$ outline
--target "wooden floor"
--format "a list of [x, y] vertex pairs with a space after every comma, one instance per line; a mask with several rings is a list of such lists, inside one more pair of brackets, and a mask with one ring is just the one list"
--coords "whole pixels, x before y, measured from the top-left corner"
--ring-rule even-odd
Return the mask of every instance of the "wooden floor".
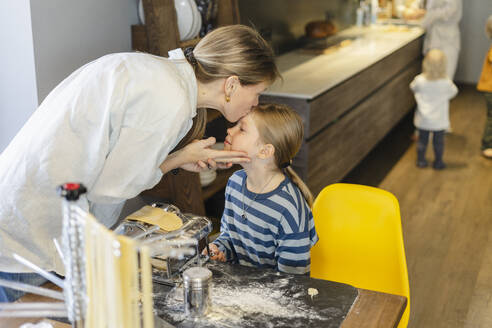
[[[485, 120], [485, 100], [472, 86], [460, 86], [460, 93], [451, 103], [451, 124], [454, 131], [446, 136], [444, 159], [448, 166], [444, 171], [436, 171], [431, 168], [419, 169], [415, 166], [416, 154], [415, 144], [408, 140], [412, 130], [410, 115], [380, 146], [347, 177], [344, 181], [378, 186], [393, 193], [400, 202], [403, 229], [411, 291], [411, 313], [409, 327], [448, 327], [468, 327], [479, 328], [492, 327], [492, 161], [480, 156], [480, 142]], [[431, 145], [427, 152], [427, 157], [430, 162], [434, 159]]]

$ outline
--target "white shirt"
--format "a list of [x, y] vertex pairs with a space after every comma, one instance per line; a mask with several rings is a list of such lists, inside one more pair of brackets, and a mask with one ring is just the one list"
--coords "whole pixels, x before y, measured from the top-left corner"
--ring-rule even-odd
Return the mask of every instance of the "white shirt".
[[428, 0], [426, 8], [426, 13], [422, 22], [423, 27], [426, 29], [426, 34], [424, 42], [424, 53], [431, 49], [435, 48], [442, 49], [446, 47], [451, 47], [457, 50], [460, 50], [460, 34], [459, 25], [462, 15], [462, 0]]
[[47, 97], [0, 156], [0, 271], [17, 272], [29, 271], [10, 258], [13, 251], [45, 269], [63, 273], [63, 266], [54, 247], [53, 239], [61, 236], [62, 216], [62, 199], [56, 194], [56, 187], [66, 182], [82, 182], [87, 188], [89, 193], [78, 202], [84, 209], [89, 210], [106, 226], [112, 225], [117, 219], [124, 201], [157, 184], [162, 176], [159, 166], [192, 126], [192, 118], [196, 115], [197, 95], [197, 83], [193, 70], [184, 57], [180, 48], [169, 53], [169, 59], [142, 53], [121, 53], [104, 56], [78, 69], [58, 85]]
[[414, 118], [414, 123], [417, 128], [425, 130], [434, 131], [446, 130], [449, 126], [449, 100], [453, 98], [457, 93], [458, 89], [450, 79], [429, 80], [422, 74], [415, 77], [410, 86], [414, 93], [417, 104], [417, 109]]

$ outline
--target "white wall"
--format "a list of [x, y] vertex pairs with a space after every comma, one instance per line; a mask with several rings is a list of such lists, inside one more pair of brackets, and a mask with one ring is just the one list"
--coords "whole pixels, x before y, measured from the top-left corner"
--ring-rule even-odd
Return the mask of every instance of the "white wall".
[[37, 107], [37, 97], [33, 48], [29, 0], [0, 0], [0, 43], [2, 47], [0, 53], [0, 152], [2, 152], [19, 129]]
[[138, 24], [137, 11], [137, 0], [31, 0], [33, 36], [39, 101], [40, 103], [56, 85], [77, 68], [105, 54], [126, 51], [131, 51], [131, 24]]
[[72, 72], [81, 66], [107, 53], [131, 51], [131, 24], [138, 24], [137, 7], [137, 0], [0, 0], [0, 28], [0, 45], [7, 46], [12, 51], [0, 51], [0, 150], [1, 153], [38, 105], [54, 87]]
[[468, 83], [476, 84], [479, 78], [485, 55], [490, 46], [491, 42], [486, 36], [484, 30], [486, 18], [492, 14], [492, 0], [463, 0], [463, 17], [460, 25], [461, 35], [461, 50], [455, 80]]

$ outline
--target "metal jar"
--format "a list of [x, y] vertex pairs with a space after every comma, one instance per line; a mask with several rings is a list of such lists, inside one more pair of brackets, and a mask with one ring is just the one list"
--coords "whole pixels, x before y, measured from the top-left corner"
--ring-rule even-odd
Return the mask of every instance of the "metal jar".
[[193, 267], [183, 271], [184, 299], [185, 314], [193, 318], [201, 317], [206, 314], [210, 306], [210, 285], [212, 276], [212, 272], [208, 269], [203, 267]]

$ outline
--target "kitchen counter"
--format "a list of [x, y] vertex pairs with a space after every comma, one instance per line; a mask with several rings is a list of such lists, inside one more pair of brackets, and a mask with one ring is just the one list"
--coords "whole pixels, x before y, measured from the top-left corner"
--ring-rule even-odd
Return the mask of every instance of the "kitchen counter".
[[260, 96], [260, 103], [279, 103], [289, 105], [302, 117], [304, 124], [304, 138], [300, 151], [294, 159], [292, 166], [316, 196], [325, 186], [342, 180], [401, 119], [415, 107], [415, 100], [409, 86], [410, 82], [421, 71], [422, 49], [424, 30], [417, 26], [411, 26], [387, 24], [361, 28], [350, 28], [326, 40], [315, 44], [318, 48], [311, 45], [279, 56], [277, 61], [284, 81], [278, 81]]
[[335, 36], [340, 40], [346, 39], [350, 41], [348, 45], [338, 47], [336, 51], [326, 54], [316, 55], [300, 49], [289, 52], [276, 58], [276, 62], [283, 77], [283, 81], [277, 81], [262, 94], [272, 96], [282, 96], [305, 99], [312, 99], [355, 75], [423, 35], [425, 30], [417, 26], [382, 24], [363, 28], [354, 27], [344, 30]]

